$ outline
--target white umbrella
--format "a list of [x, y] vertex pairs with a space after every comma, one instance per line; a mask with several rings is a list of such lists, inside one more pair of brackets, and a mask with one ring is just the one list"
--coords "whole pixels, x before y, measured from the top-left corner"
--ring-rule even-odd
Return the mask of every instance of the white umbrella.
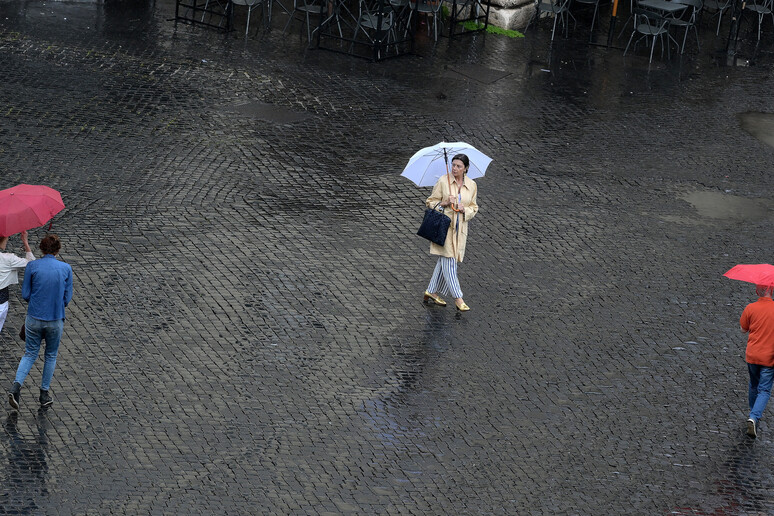
[[419, 186], [434, 186], [439, 178], [448, 172], [448, 166], [454, 155], [459, 154], [464, 154], [468, 156], [470, 165], [467, 175], [472, 179], [483, 177], [488, 166], [493, 160], [469, 144], [462, 142], [442, 142], [430, 147], [423, 148], [413, 155], [404, 169], [400, 176], [406, 177]]

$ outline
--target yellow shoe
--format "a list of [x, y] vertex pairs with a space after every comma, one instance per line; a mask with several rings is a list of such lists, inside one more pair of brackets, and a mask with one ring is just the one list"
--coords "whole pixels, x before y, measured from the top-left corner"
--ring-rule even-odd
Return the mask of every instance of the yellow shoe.
[[471, 309], [470, 308], [467, 304], [463, 302], [464, 303], [458, 304], [455, 303], [457, 310], [462, 311], [468, 311]]
[[436, 305], [442, 306], [446, 306], [447, 305], [446, 301], [445, 301], [438, 296], [430, 293], [426, 290], [424, 293], [423, 301], [426, 302], [431, 299]]

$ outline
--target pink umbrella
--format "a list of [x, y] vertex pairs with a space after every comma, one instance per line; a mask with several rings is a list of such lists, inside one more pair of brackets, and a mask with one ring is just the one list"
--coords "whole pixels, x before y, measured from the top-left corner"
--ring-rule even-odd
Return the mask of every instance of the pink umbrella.
[[769, 264], [740, 264], [735, 266], [723, 275], [731, 279], [743, 281], [759, 285], [774, 286], [774, 266]]
[[59, 192], [47, 186], [21, 184], [14, 187], [0, 191], [0, 236], [8, 236], [41, 226], [47, 222], [65, 207]]

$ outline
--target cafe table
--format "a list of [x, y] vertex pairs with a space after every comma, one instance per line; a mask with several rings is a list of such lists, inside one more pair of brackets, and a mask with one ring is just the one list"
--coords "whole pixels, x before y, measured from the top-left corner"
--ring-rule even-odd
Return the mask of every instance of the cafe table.
[[[689, 6], [676, 1], [662, 0], [640, 0], [637, 4], [638, 7], [658, 12], [668, 20], [670, 19], [675, 19], [681, 15]], [[679, 50], [680, 45], [670, 32], [667, 32], [669, 38], [674, 41]]]

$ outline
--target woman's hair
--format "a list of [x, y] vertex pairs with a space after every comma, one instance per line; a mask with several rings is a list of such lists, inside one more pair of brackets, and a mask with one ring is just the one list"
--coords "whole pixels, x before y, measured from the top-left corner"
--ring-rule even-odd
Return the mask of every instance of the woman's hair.
[[45, 254], [50, 254], [54, 255], [58, 253], [61, 248], [61, 242], [59, 237], [55, 234], [49, 234], [42, 239], [39, 245], [40, 250]]
[[469, 160], [466, 154], [457, 154], [452, 158], [452, 162], [455, 160], [459, 160], [463, 162], [466, 171], [468, 170], [469, 166]]

